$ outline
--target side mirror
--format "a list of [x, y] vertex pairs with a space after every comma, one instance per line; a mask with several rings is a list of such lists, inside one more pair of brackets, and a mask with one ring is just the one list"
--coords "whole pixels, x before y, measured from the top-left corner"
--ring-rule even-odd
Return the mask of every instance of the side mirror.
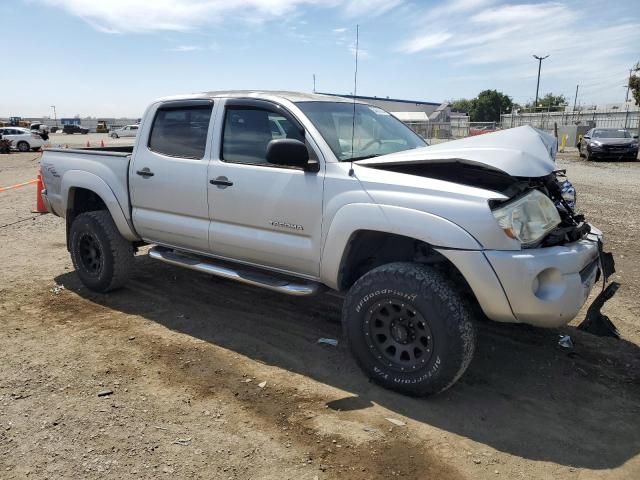
[[589, 140], [591, 137], [587, 135], [585, 135], [582, 137], [586, 140]]
[[276, 165], [295, 167], [306, 169], [309, 165], [309, 153], [305, 144], [299, 140], [291, 139], [274, 139], [267, 144], [266, 157], [267, 162]]
[[639, 135], [638, 134], [634, 134], [632, 137], [635, 139], [638, 139], [639, 137]]

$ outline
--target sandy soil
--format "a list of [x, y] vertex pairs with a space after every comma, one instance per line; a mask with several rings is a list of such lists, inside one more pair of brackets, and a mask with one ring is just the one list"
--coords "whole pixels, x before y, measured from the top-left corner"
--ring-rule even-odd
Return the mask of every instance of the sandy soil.
[[[481, 322], [477, 355], [467, 373], [453, 389], [432, 399], [411, 399], [368, 384], [341, 341], [337, 348], [316, 344], [319, 337], [341, 338], [339, 298], [328, 295], [310, 299], [294, 299], [153, 262], [141, 253], [136, 259], [136, 273], [126, 288], [108, 295], [92, 294], [79, 284], [66, 251], [63, 221], [51, 215], [31, 215], [35, 194], [33, 186], [0, 193], [0, 478], [89, 478], [372, 479], [376, 478], [465, 479], [507, 478], [540, 479], [640, 479], [640, 259], [638, 255], [640, 163], [588, 164], [569, 154], [559, 160], [579, 190], [579, 208], [606, 233], [607, 245], [616, 254], [621, 291], [604, 309], [623, 334], [620, 341], [586, 335], [570, 326], [558, 331]], [[0, 187], [35, 178], [38, 154], [0, 155]], [[576, 347], [569, 351], [557, 346], [559, 333], [571, 334]], [[386, 419], [400, 420], [404, 425], [397, 426]]]

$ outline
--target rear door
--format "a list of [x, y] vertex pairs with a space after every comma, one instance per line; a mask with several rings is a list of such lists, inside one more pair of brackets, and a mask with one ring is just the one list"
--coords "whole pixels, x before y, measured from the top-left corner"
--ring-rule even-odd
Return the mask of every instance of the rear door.
[[[305, 139], [305, 131], [291, 114], [277, 104], [260, 100], [240, 99], [227, 99], [223, 108], [219, 106], [215, 138], [222, 142], [213, 151], [209, 170], [210, 244], [211, 252], [219, 256], [315, 278], [319, 277], [319, 268], [324, 172], [324, 167], [317, 148]], [[265, 157], [267, 144], [272, 140], [285, 137], [306, 141], [311, 159], [319, 163], [319, 171], [308, 171], [298, 168], [285, 167], [267, 163]]]
[[140, 139], [134, 151], [134, 160], [131, 164], [129, 176], [134, 226], [143, 239], [148, 242], [206, 253], [209, 248], [208, 238], [209, 216], [207, 197], [208, 181], [207, 174], [210, 145], [208, 141], [213, 123], [213, 102], [209, 100], [190, 100], [161, 103], [152, 108], [146, 117], [152, 119], [143, 125]]

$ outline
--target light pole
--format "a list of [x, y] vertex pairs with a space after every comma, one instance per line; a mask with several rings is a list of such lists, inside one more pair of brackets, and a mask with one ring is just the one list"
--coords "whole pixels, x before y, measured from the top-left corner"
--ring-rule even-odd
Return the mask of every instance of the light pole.
[[57, 106], [53, 105], [50, 107], [53, 109], [55, 125], [56, 127], [58, 126], [57, 122], [56, 107]]
[[537, 79], [537, 83], [535, 100], [534, 104], [537, 109], [538, 100], [539, 88], [540, 77], [541, 67], [542, 60], [543, 60], [549, 57], [549, 55], [542, 57], [535, 55], [532, 56], [539, 61], [538, 75]]

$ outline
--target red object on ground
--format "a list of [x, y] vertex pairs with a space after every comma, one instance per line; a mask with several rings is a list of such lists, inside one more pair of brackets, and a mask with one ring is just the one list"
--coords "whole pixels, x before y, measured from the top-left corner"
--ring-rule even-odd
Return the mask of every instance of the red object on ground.
[[88, 140], [86, 146], [88, 148], [90, 148], [90, 143]]
[[49, 213], [42, 198], [41, 192], [44, 188], [44, 184], [42, 178], [38, 173], [36, 186], [37, 190], [36, 195], [36, 208], [31, 213]]
[[102, 139], [100, 144], [101, 148], [104, 148], [105, 147], [104, 142]]

